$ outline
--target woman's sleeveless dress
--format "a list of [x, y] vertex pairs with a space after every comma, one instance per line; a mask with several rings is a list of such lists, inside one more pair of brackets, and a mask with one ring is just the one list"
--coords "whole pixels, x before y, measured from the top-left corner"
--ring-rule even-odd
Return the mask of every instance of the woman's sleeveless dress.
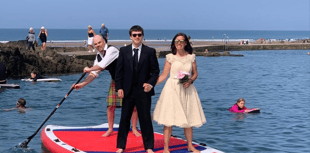
[[196, 90], [196, 89], [193, 83], [187, 88], [185, 89], [182, 84], [179, 83], [179, 79], [176, 78], [178, 70], [189, 72], [191, 75], [192, 69], [192, 64], [195, 60], [195, 54], [188, 54], [187, 56], [181, 57], [171, 54], [166, 55], [166, 60], [171, 63], [170, 76], [167, 81], [163, 89], [155, 107], [153, 114], [153, 120], [162, 125], [169, 126], [176, 126], [184, 128], [193, 127], [199, 127], [206, 123], [206, 119], [201, 104], [200, 99]]

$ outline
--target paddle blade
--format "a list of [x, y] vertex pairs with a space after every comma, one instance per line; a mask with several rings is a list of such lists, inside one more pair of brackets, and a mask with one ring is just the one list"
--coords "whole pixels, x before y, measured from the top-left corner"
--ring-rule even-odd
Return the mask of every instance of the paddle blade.
[[30, 139], [26, 139], [26, 140], [18, 145], [19, 148], [27, 148], [29, 146], [27, 146], [30, 141]]

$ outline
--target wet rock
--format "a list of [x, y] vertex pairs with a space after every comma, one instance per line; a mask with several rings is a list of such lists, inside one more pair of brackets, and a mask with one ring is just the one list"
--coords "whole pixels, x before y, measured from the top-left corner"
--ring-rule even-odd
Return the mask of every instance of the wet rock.
[[36, 51], [27, 51], [27, 42], [23, 41], [17, 41], [15, 42], [10, 42], [6, 44], [0, 44], [0, 61], [5, 63], [8, 73], [8, 77], [24, 77], [29, 76], [32, 71], [37, 71], [40, 75], [49, 74], [74, 73], [82, 72], [84, 67], [88, 65], [92, 65], [93, 61], [86, 60], [80, 59], [75, 59], [74, 57], [70, 57], [63, 55], [57, 54], [57, 52], [48, 48], [44, 51], [40, 50], [40, 47], [36, 47]]

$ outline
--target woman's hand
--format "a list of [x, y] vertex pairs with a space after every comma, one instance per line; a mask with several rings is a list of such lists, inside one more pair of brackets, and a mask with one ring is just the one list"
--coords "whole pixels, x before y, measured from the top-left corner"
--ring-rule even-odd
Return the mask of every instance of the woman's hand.
[[250, 110], [246, 109], [248, 110], [243, 111], [246, 113], [250, 112]]
[[186, 89], [187, 88], [192, 84], [192, 80], [190, 78], [189, 81], [183, 83], [183, 87]]

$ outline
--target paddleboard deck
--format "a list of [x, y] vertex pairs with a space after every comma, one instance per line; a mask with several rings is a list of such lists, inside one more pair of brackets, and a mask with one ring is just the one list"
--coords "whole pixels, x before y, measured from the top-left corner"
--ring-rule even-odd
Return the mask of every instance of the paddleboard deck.
[[[62, 80], [58, 78], [47, 78], [43, 79], [37, 79], [36, 82], [61, 82]], [[21, 81], [28, 81], [33, 82], [33, 80], [31, 79], [21, 79]]]
[[21, 87], [17, 84], [0, 84], [0, 88], [11, 88], [18, 89]]
[[[56, 153], [62, 152], [63, 153], [70, 153], [74, 152], [85, 153], [111, 153], [117, 151], [116, 144], [118, 125], [114, 123], [114, 132], [108, 137], [102, 137], [102, 134], [108, 130], [108, 124], [106, 123], [97, 126], [79, 127], [66, 127], [62, 126], [48, 125], [42, 130], [41, 134], [42, 144], [49, 152]], [[128, 135], [127, 144], [125, 152], [145, 152], [143, 145], [142, 137], [135, 137], [131, 130]], [[170, 142], [170, 152], [173, 153], [173, 152], [182, 153], [188, 152], [187, 146], [187, 142], [183, 139], [172, 136]], [[157, 133], [155, 131], [154, 135], [155, 143], [153, 152], [162, 152], [164, 147], [164, 139], [163, 134]], [[205, 145], [196, 143], [193, 143], [195, 147], [203, 153], [223, 153], [223, 152]]]

